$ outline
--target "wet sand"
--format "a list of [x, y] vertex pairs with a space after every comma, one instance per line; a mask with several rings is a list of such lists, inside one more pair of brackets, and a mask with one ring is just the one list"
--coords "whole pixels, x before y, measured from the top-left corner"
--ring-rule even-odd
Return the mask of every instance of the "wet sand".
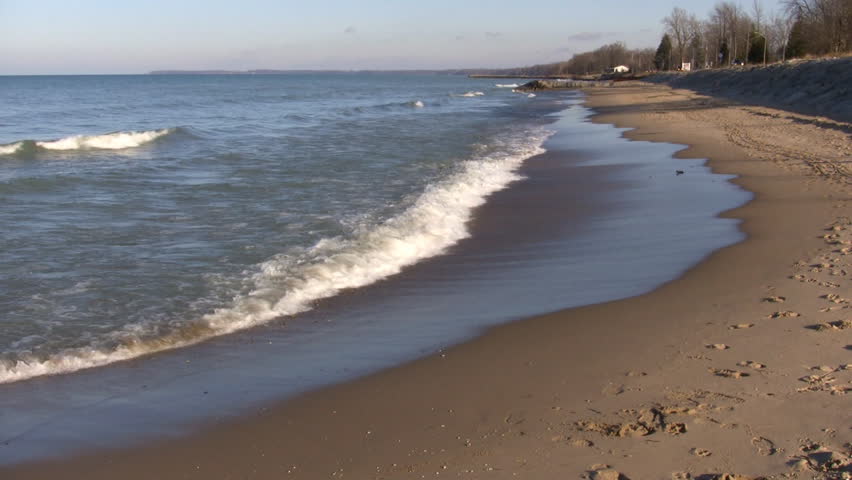
[[850, 408], [852, 329], [848, 323], [852, 241], [846, 162], [852, 152], [850, 125], [763, 108], [737, 106], [660, 86], [625, 85], [591, 91], [588, 104], [601, 113], [595, 121], [638, 128], [628, 133], [629, 138], [690, 144], [679, 156], [708, 158], [714, 171], [740, 175], [736, 182], [756, 195], [751, 203], [724, 215], [741, 220], [748, 240], [717, 252], [678, 279], [646, 295], [532, 318], [492, 329], [480, 338], [417, 361], [358, 380], [304, 395], [280, 405], [263, 408], [238, 421], [213, 425], [196, 435], [137, 448], [98, 452], [69, 459], [25, 464], [0, 471], [0, 478], [357, 478], [578, 478], [582, 475], [614, 479], [613, 469], [632, 479], [697, 477], [725, 472], [751, 476], [791, 474], [806, 478], [833, 478], [849, 470]]

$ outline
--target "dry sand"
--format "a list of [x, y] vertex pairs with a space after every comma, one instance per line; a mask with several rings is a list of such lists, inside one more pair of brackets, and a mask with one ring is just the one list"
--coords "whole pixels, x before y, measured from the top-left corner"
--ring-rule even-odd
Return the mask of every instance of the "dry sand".
[[852, 435], [852, 287], [852, 218], [848, 164], [852, 150], [849, 124], [758, 107], [739, 106], [662, 86], [625, 84], [590, 92], [589, 105], [601, 112], [596, 121], [639, 128], [628, 133], [630, 138], [690, 144], [680, 156], [709, 158], [714, 171], [741, 175], [736, 182], [756, 194], [752, 202], [725, 215], [741, 219], [749, 240], [717, 252], [680, 278], [647, 295], [533, 318], [496, 328], [479, 339], [407, 365], [272, 406], [236, 423], [213, 425], [197, 435], [134, 449], [100, 452], [66, 460], [25, 465], [0, 473], [0, 478], [29, 479], [75, 478], [87, 479], [184, 478], [224, 479], [419, 478], [555, 479], [588, 478], [676, 479], [691, 478], [849, 478]]

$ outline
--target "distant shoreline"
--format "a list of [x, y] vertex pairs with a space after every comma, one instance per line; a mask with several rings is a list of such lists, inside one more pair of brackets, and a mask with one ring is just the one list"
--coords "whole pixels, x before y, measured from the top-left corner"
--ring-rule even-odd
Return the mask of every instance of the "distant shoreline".
[[386, 74], [390, 73], [405, 74], [432, 74], [455, 75], [466, 75], [472, 70], [322, 70], [300, 69], [286, 70], [264, 69], [257, 70], [156, 70], [145, 73], [148, 75], [274, 75], [297, 74], [326, 74], [330, 73], [339, 74]]

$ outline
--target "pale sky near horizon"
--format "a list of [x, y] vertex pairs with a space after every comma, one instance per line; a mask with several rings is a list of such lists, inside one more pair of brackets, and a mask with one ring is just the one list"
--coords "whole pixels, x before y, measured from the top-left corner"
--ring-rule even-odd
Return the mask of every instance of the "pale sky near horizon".
[[[677, 5], [704, 19], [717, 0], [652, 0], [634, 1], [590, 0], [579, 1], [533, 0], [526, 9], [520, 0], [392, 0], [327, 1], [255, 0], [229, 1], [213, 0], [154, 0], [129, 2], [118, 0], [0, 0], [0, 75], [49, 74], [143, 73], [164, 69], [428, 69], [520, 66], [566, 60], [574, 53], [590, 50], [608, 42], [623, 41], [631, 48], [656, 47], [663, 30], [661, 20]], [[762, 0], [767, 11], [777, 8], [777, 0]], [[741, 5], [750, 11], [751, 0]]]

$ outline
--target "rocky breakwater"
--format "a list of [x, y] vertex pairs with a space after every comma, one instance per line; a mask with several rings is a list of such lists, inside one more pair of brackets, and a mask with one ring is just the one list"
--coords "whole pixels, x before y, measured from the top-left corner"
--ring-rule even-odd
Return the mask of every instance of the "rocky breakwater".
[[527, 83], [517, 88], [517, 90], [526, 92], [556, 89], [573, 89], [595, 87], [609, 87], [614, 83], [610, 80], [584, 80], [562, 79], [555, 79], [553, 80], [535, 80]]
[[765, 66], [739, 67], [703, 70], [687, 73], [662, 73], [645, 77], [645, 81], [667, 84], [672, 87], [692, 90], [705, 95], [730, 99], [743, 103], [771, 107], [805, 114], [822, 116], [845, 122], [852, 122], [852, 57], [829, 59], [793, 61]]

